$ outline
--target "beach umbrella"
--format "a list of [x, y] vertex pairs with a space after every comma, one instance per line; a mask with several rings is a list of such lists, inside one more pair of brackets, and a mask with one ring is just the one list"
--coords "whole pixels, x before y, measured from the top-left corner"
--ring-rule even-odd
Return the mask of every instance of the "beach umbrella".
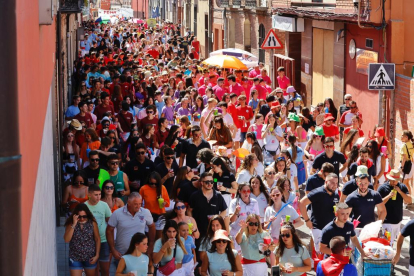
[[240, 49], [232, 48], [229, 48], [225, 49], [221, 49], [210, 53], [210, 57], [220, 55], [225, 55], [234, 56], [241, 60], [247, 67], [252, 67], [257, 66], [259, 61], [257, 57], [251, 53]]
[[247, 66], [244, 64], [237, 58], [233, 56], [219, 55], [215, 56], [213, 56], [207, 59], [202, 62], [204, 64], [216, 66], [223, 68], [229, 68], [243, 70], [247, 70]]

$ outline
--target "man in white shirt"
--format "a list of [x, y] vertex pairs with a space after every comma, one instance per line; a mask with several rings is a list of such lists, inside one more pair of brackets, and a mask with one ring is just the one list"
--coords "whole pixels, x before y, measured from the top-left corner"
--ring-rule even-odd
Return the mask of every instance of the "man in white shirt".
[[225, 124], [230, 130], [232, 134], [232, 138], [234, 138], [237, 131], [237, 128], [235, 127], [233, 119], [231, 115], [227, 112], [227, 108], [228, 106], [226, 102], [222, 101], [216, 106], [218, 107], [222, 110], [222, 114], [223, 120]]

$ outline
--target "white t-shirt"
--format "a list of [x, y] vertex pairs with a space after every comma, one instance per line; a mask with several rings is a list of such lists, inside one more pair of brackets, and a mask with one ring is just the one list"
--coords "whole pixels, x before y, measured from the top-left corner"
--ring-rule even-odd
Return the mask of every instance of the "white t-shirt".
[[[277, 136], [282, 137], [283, 137], [283, 132], [280, 126], [277, 126], [272, 133], [267, 135], [264, 140], [264, 142], [266, 150], [271, 151], [277, 151], [279, 147], [280, 142], [279, 141], [276, 136]], [[262, 138], [265, 131], [267, 128], [267, 126], [264, 126], [263, 129], [262, 134]], [[275, 135], [272, 134], [275, 134], [277, 135], [275, 136]]]
[[242, 220], [246, 220], [249, 215], [252, 214], [256, 214], [260, 216], [260, 212], [258, 203], [256, 199], [250, 198], [250, 204], [246, 205], [242, 200], [238, 198], [235, 198], [231, 200], [229, 210], [229, 215], [231, 216], [235, 212], [237, 205], [240, 205], [241, 209], [239, 215], [239, 217], [234, 222], [230, 224], [230, 234], [234, 237], [240, 229], [239, 222]]
[[223, 120], [225, 125], [230, 128], [230, 126], [234, 125], [234, 122], [232, 117], [229, 113], [225, 113], [227, 114], [223, 116]]
[[244, 169], [245, 170], [240, 171], [237, 175], [236, 181], [238, 184], [247, 183], [248, 183], [250, 179], [252, 176], [249, 171]]
[[261, 193], [256, 197], [252, 192], [251, 194], [251, 198], [255, 198], [258, 203], [260, 215], [261, 221], [262, 222], [264, 221], [264, 217], [265, 211], [268, 206], [268, 203], [266, 198], [264, 194], [262, 193]]
[[[207, 118], [208, 114], [212, 110], [207, 107], [206, 108], [205, 107], [201, 113], [201, 118]], [[204, 131], [208, 134], [208, 129], [209, 129], [208, 127], [210, 123], [212, 118], [214, 117], [212, 116], [210, 116], [210, 120], [209, 121], [205, 120], [204, 123], [203, 127], [202, 125]]]
[[[298, 214], [292, 206], [288, 205], [278, 214], [276, 218], [272, 223], [270, 229], [270, 233], [272, 238], [275, 239], [279, 239], [279, 236], [281, 225], [282, 220], [285, 220], [286, 215], [290, 215], [290, 220], [288, 221], [292, 222], [298, 218], [300, 218]], [[269, 221], [271, 217], [272, 217], [277, 213], [274, 208], [274, 206], [268, 206], [266, 209], [264, 219], [265, 222]]]

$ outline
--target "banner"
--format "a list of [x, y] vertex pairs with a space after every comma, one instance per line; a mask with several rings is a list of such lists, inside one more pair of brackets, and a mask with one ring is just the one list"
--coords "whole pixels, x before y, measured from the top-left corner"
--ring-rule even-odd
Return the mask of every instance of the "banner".
[[117, 10], [106, 10], [98, 9], [98, 17], [102, 17], [102, 19], [106, 18], [117, 17], [119, 18], [120, 17], [132, 18], [133, 16], [133, 9], [127, 8], [120, 8]]
[[152, 18], [148, 19], [147, 18], [147, 23], [148, 27], [155, 27], [156, 25], [156, 19]]

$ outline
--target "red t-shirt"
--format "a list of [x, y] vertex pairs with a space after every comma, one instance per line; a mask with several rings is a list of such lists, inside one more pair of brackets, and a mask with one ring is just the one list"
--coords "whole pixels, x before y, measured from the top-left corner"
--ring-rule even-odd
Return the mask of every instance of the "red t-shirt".
[[[236, 107], [237, 113], [237, 117], [234, 121], [237, 127], [241, 129], [241, 132], [247, 132], [247, 130], [250, 125], [250, 121], [253, 117], [254, 114], [252, 109], [251, 107], [246, 105], [247, 106], [241, 107], [243, 106], [238, 106]], [[247, 122], [245, 124], [243, 120], [239, 120], [238, 116], [244, 116]]]
[[334, 137], [339, 134], [339, 128], [334, 124], [333, 124], [329, 127], [324, 124], [322, 124], [323, 129], [324, 131], [325, 137]]
[[146, 128], [144, 127], [148, 124], [150, 124], [154, 125], [155, 129], [155, 132], [159, 131], [158, 130], [158, 120], [159, 120], [158, 118], [154, 116], [154, 117], [151, 121], [148, 117], [144, 117], [140, 122], [140, 128], [141, 132]]
[[104, 116], [104, 113], [109, 112], [111, 112], [114, 116], [115, 112], [113, 106], [109, 105], [105, 107], [101, 104], [97, 106], [96, 105], [94, 112], [94, 113], [97, 117], [97, 120], [101, 120]]
[[155, 135], [159, 144], [160, 144], [160, 148], [162, 146], [161, 144], [165, 142], [165, 140], [168, 136], [169, 132], [168, 128], [165, 132], [162, 132], [158, 130], [155, 133]]
[[[352, 128], [353, 127], [348, 127], [344, 129], [344, 135], [347, 135]], [[360, 137], [364, 137], [364, 134], [363, 130], [359, 128], [358, 130], [359, 134]]]
[[193, 46], [191, 47], [194, 47], [196, 52], [199, 53], [200, 47], [200, 42], [198, 41], [192, 41], [191, 45]]
[[124, 132], [130, 132], [131, 130], [131, 125], [133, 121], [133, 115], [129, 112], [124, 113], [121, 111], [122, 112], [118, 113], [116, 117], [117, 117], [119, 124], [120, 122], [121, 127]]
[[79, 113], [73, 118], [76, 119], [80, 122], [85, 122], [85, 124], [86, 128], [90, 128], [93, 123], [93, 119], [91, 115], [89, 113], [85, 113], [85, 116], [81, 116], [81, 114]]
[[127, 95], [131, 95], [133, 90], [133, 85], [131, 83], [125, 82], [123, 83], [118, 84], [121, 86], [122, 94], [123, 97], [126, 97]]

